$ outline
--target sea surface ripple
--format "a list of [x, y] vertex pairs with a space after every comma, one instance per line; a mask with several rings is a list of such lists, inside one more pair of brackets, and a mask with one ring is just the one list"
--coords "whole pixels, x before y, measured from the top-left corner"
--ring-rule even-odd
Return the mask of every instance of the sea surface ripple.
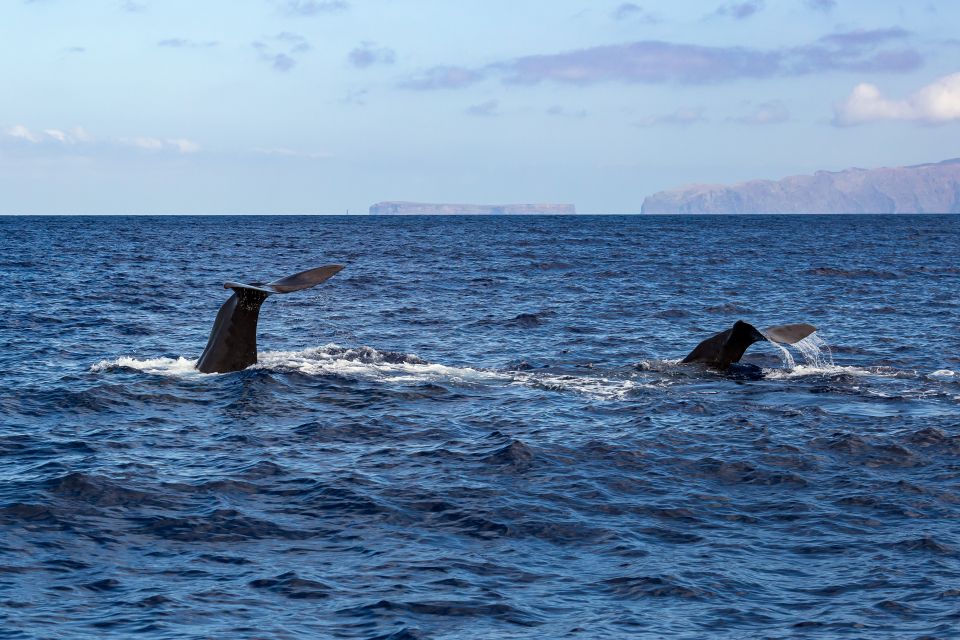
[[[0, 274], [5, 292], [0, 341], [0, 638], [291, 638], [951, 638], [960, 623], [960, 216], [640, 217], [0, 217]], [[316, 290], [268, 299], [261, 314], [259, 364], [242, 372], [207, 376], [193, 370], [229, 280], [274, 278], [335, 261], [348, 267]], [[811, 321], [817, 338], [787, 359], [773, 344], [756, 344], [746, 357], [764, 376], [718, 375], [676, 364], [698, 341], [739, 319], [765, 325]]]

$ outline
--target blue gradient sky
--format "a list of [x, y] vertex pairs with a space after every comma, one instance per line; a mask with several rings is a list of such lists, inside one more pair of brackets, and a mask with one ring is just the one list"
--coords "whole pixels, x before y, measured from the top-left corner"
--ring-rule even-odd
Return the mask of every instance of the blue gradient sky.
[[581, 212], [637, 213], [645, 194], [691, 182], [726, 182], [842, 168], [922, 163], [960, 155], [960, 3], [871, 0], [776, 0], [661, 2], [542, 0], [5, 0], [0, 6], [0, 96], [0, 213], [354, 213], [381, 199], [459, 202], [573, 202]]

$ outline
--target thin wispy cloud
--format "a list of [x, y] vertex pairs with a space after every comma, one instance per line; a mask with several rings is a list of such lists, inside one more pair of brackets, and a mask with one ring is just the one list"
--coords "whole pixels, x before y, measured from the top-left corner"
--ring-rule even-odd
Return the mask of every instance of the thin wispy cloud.
[[832, 11], [837, 5], [837, 0], [804, 0], [804, 4], [809, 8], [813, 10], [828, 13]]
[[370, 93], [368, 89], [357, 89], [348, 91], [344, 98], [340, 102], [344, 104], [356, 106], [363, 106], [367, 104], [367, 99]]
[[908, 38], [912, 33], [900, 27], [866, 30], [860, 29], [832, 34], [822, 37], [819, 41], [825, 44], [843, 47], [863, 47], [876, 46], [894, 40], [902, 40]]
[[131, 13], [141, 13], [147, 11], [147, 6], [145, 3], [134, 0], [121, 0], [118, 4], [120, 10]]
[[311, 47], [305, 38], [295, 33], [284, 31], [263, 40], [253, 42], [251, 46], [257, 51], [261, 61], [267, 63], [275, 70], [279, 72], [288, 72], [298, 63], [295, 56], [309, 51]]
[[659, 17], [635, 3], [631, 2], [625, 2], [616, 7], [611, 13], [611, 18], [617, 21], [632, 21], [650, 24], [654, 24], [660, 22]]
[[765, 125], [776, 124], [786, 122], [790, 120], [790, 114], [789, 110], [783, 102], [778, 100], [773, 100], [758, 104], [747, 114], [729, 119], [730, 121], [747, 125]]
[[3, 135], [9, 138], [20, 140], [33, 144], [56, 143], [62, 145], [71, 145], [82, 143], [94, 142], [93, 136], [82, 127], [77, 127], [67, 130], [55, 128], [51, 128], [35, 131], [21, 124], [17, 124], [2, 130]]
[[601, 83], [654, 84], [669, 83], [693, 85], [726, 82], [742, 79], [808, 75], [836, 71], [905, 72], [917, 69], [924, 62], [920, 52], [908, 46], [888, 47], [894, 41], [900, 42], [910, 34], [895, 28], [831, 34], [808, 45], [771, 49], [708, 46], [660, 41], [645, 41], [594, 47], [558, 53], [518, 57], [478, 68], [455, 66], [434, 67], [402, 83], [403, 88], [418, 90], [454, 89], [466, 87], [491, 77], [497, 77], [507, 84], [534, 85], [546, 82], [586, 86]]
[[585, 118], [588, 114], [586, 109], [571, 109], [558, 105], [554, 105], [546, 109], [545, 114], [556, 117], [575, 118]]
[[717, 8], [713, 15], [723, 17], [729, 17], [739, 21], [750, 17], [762, 11], [765, 7], [765, 0], [746, 0], [738, 2], [729, 2]]
[[334, 13], [343, 11], [349, 8], [349, 3], [344, 0], [274, 0], [274, 4], [278, 7], [279, 11], [285, 15], [295, 17], [309, 17], [324, 14]]
[[63, 52], [67, 54], [81, 54], [87, 51], [86, 47], [80, 46], [71, 46], [63, 49]]
[[673, 112], [666, 114], [651, 116], [638, 120], [635, 124], [640, 127], [649, 127], [665, 125], [684, 127], [707, 121], [702, 107], [687, 107], [685, 108], [680, 108]]
[[273, 147], [271, 148], [258, 148], [254, 149], [254, 153], [264, 156], [283, 158], [315, 160], [328, 159], [334, 156], [328, 152], [309, 152], [283, 147]]
[[435, 66], [416, 76], [405, 81], [400, 84], [401, 88], [417, 90], [460, 89], [484, 80], [485, 74], [482, 70], [472, 70], [464, 67], [452, 66]]
[[492, 117], [500, 115], [499, 108], [499, 102], [496, 100], [490, 100], [478, 104], [472, 105], [464, 111], [468, 115], [479, 117]]
[[905, 98], [895, 99], [885, 97], [878, 86], [868, 83], [858, 84], [846, 99], [835, 105], [833, 124], [837, 126], [850, 126], [881, 121], [905, 121], [928, 125], [941, 125], [954, 122], [960, 122], [960, 72], [944, 76], [921, 88]]
[[126, 148], [152, 152], [174, 152], [180, 154], [191, 154], [199, 152], [201, 148], [197, 142], [184, 137], [164, 138], [145, 136], [110, 138], [97, 138], [83, 127], [75, 127], [71, 129], [51, 128], [33, 129], [21, 124], [0, 129], [0, 141], [7, 140], [50, 151], [88, 152], [97, 149], [109, 149]]
[[135, 138], [120, 138], [118, 142], [124, 145], [150, 152], [175, 151], [181, 154], [191, 154], [199, 152], [201, 148], [199, 144], [189, 139], [181, 138], [133, 137]]
[[189, 49], [210, 48], [218, 46], [218, 41], [198, 41], [182, 38], [169, 38], [157, 42], [157, 46], [167, 48], [185, 48]]
[[369, 42], [363, 42], [348, 54], [348, 60], [351, 65], [357, 68], [367, 68], [376, 65], [390, 65], [394, 63], [396, 59], [395, 51], [386, 47], [377, 47], [375, 43]]

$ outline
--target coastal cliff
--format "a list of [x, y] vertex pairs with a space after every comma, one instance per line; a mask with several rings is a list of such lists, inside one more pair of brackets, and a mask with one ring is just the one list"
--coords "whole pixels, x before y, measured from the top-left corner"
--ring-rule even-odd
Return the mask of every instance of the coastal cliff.
[[836, 172], [819, 171], [814, 174], [788, 177], [778, 181], [757, 180], [731, 185], [690, 185], [657, 193], [644, 199], [642, 213], [656, 214], [771, 213], [960, 213], [960, 158], [936, 163], [902, 167], [870, 169], [854, 168]]
[[577, 213], [573, 204], [514, 204], [492, 205], [422, 203], [413, 202], [387, 201], [370, 205], [369, 214], [374, 215], [538, 215], [543, 214], [556, 215], [560, 214], [569, 215]]

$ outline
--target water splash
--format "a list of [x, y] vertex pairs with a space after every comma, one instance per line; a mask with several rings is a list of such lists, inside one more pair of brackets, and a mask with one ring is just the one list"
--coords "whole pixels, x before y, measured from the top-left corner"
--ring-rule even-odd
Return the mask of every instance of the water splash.
[[792, 345], [803, 357], [807, 366], [819, 368], [831, 368], [836, 366], [834, 362], [832, 352], [827, 343], [815, 332]]
[[[797, 351], [804, 362], [800, 366], [808, 369], [827, 370], [836, 368], [829, 345], [815, 332], [789, 346]], [[770, 341], [779, 349], [784, 369], [793, 370], [799, 368], [790, 349], [785, 345]]]

